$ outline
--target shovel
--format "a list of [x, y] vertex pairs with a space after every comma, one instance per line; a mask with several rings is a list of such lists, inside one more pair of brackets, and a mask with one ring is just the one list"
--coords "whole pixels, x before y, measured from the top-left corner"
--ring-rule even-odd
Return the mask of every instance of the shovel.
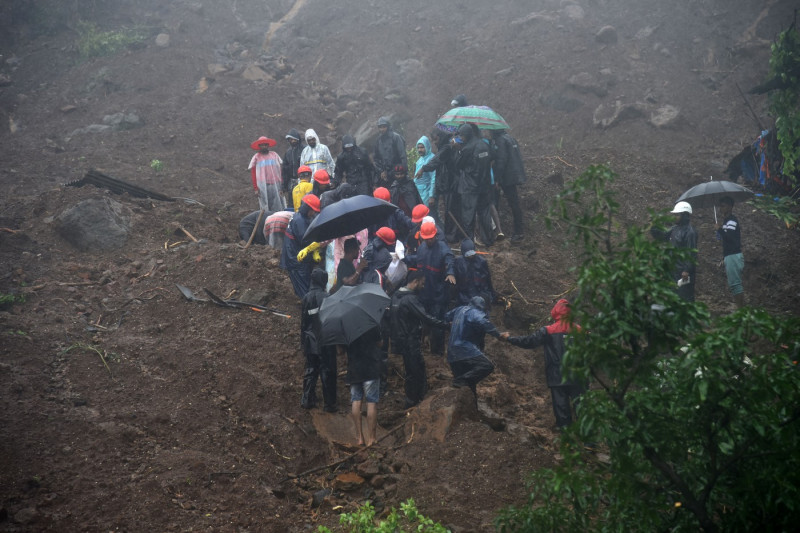
[[224, 307], [235, 308], [248, 308], [260, 312], [269, 312], [275, 315], [287, 318], [291, 318], [291, 316], [278, 310], [254, 304], [229, 299], [225, 300], [219, 297], [206, 288], [203, 288], [204, 292], [208, 295], [211, 301], [217, 305]]
[[193, 302], [208, 302], [209, 300], [196, 297], [192, 291], [187, 287], [176, 283], [175, 285], [187, 300]]

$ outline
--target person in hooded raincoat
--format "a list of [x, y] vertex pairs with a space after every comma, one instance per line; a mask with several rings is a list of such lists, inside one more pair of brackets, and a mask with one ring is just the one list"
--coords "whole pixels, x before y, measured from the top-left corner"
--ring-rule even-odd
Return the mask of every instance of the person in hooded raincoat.
[[334, 178], [335, 183], [349, 183], [355, 187], [357, 195], [371, 195], [373, 191], [375, 168], [366, 151], [361, 147], [356, 145], [354, 137], [350, 135], [344, 135], [342, 139], [343, 150], [336, 159]]
[[302, 151], [300, 159], [300, 164], [309, 166], [312, 170], [312, 174], [321, 169], [326, 170], [329, 176], [333, 176], [335, 169], [335, 164], [331, 154], [327, 146], [321, 143], [319, 137], [313, 129], [308, 129], [305, 133], [305, 137], [307, 145]]
[[434, 192], [435, 188], [436, 170], [424, 172], [423, 167], [430, 162], [434, 155], [431, 148], [431, 142], [427, 136], [422, 136], [418, 141], [416, 146], [419, 157], [416, 163], [415, 174], [414, 180], [423, 204], [430, 208], [430, 199], [436, 196]]
[[393, 176], [394, 180], [390, 189], [390, 194], [391, 202], [403, 211], [406, 216], [411, 217], [414, 207], [423, 203], [418, 190], [414, 183], [408, 176], [406, 168], [400, 165], [396, 165], [393, 170]]
[[447, 356], [454, 378], [452, 383], [454, 387], [469, 387], [477, 397], [475, 385], [494, 371], [495, 365], [483, 352], [484, 348], [484, 338], [487, 333], [499, 339], [502, 335], [489, 319], [485, 311], [485, 302], [482, 297], [477, 296], [472, 298], [469, 304], [452, 309], [444, 317], [445, 322], [451, 325]]
[[311, 273], [314, 265], [322, 259], [317, 249], [300, 255], [301, 250], [305, 252], [308, 248], [302, 249], [302, 240], [308, 227], [313, 219], [320, 211], [319, 197], [309, 193], [303, 199], [301, 207], [291, 219], [286, 230], [280, 261], [280, 267], [287, 271], [295, 293], [299, 298], [303, 298], [309, 290]]
[[298, 183], [299, 167], [301, 166], [300, 161], [301, 154], [304, 148], [300, 132], [292, 127], [286, 135], [285, 138], [289, 145], [284, 155], [281, 167], [284, 194], [288, 197]]
[[406, 151], [404, 138], [398, 133], [393, 130], [390, 122], [387, 117], [381, 117], [377, 124], [379, 132], [373, 151], [373, 162], [376, 168], [378, 174], [375, 185], [377, 187], [389, 187], [391, 183], [393, 169], [398, 165], [408, 168]]
[[[395, 234], [396, 238], [403, 242], [407, 237], [411, 229], [414, 225], [411, 218], [404, 213], [401, 209], [397, 208], [386, 220], [378, 224], [374, 224], [368, 228], [370, 237], [374, 237], [379, 228], [385, 226], [391, 229]], [[383, 200], [387, 202], [391, 202], [391, 193], [386, 187], [378, 187], [373, 192], [373, 197]]]
[[[476, 136], [472, 127], [467, 123], [458, 128], [458, 135], [455, 140], [459, 151], [455, 160], [456, 169], [458, 173], [457, 192], [460, 196], [461, 208], [460, 221], [463, 229], [466, 233], [465, 238], [471, 238], [475, 233], [475, 224], [478, 217], [483, 224], [490, 217], [492, 203], [491, 194], [490, 156], [489, 147], [482, 139]], [[492, 244], [494, 236], [484, 233], [484, 244]]]
[[572, 422], [572, 405], [577, 406], [580, 396], [586, 389], [579, 381], [569, 378], [562, 369], [563, 357], [570, 334], [580, 330], [580, 326], [569, 321], [569, 304], [567, 300], [561, 298], [552, 308], [551, 313], [554, 323], [540, 328], [532, 334], [525, 336], [517, 336], [513, 337], [507, 332], [501, 334], [501, 338], [516, 346], [529, 349], [533, 349], [542, 346], [544, 350], [546, 382], [551, 391], [553, 407], [557, 427], [562, 430]]
[[310, 282], [310, 289], [303, 298], [301, 306], [301, 342], [306, 361], [303, 379], [303, 388], [301, 400], [301, 408], [310, 409], [316, 407], [317, 401], [316, 388], [317, 378], [321, 379], [324, 411], [329, 412], [337, 412], [337, 378], [336, 347], [331, 345], [322, 346], [322, 326], [319, 317], [319, 309], [327, 295], [325, 288], [328, 278], [327, 273], [321, 269], [315, 268], [312, 272]]
[[[435, 156], [415, 172], [415, 177], [421, 176], [425, 172], [435, 172], [435, 183], [433, 193], [428, 202], [432, 214], [438, 223], [443, 223], [447, 242], [459, 242], [463, 237], [455, 221], [460, 215], [460, 196], [458, 195], [455, 162], [457, 151], [452, 142], [452, 134], [436, 129], [431, 133], [437, 148], [437, 152]], [[443, 205], [444, 209], [443, 218], [439, 214], [439, 205]]]
[[283, 186], [281, 171], [282, 160], [278, 154], [269, 149], [277, 144], [275, 140], [262, 136], [251, 144], [251, 148], [258, 151], [250, 161], [248, 168], [251, 173], [252, 184], [259, 201], [260, 210], [273, 212], [283, 210], [285, 206], [285, 201], [281, 193]]

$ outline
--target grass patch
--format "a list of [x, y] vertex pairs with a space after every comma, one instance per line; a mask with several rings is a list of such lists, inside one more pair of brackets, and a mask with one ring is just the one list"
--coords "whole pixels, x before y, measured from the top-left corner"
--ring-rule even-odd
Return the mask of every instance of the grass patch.
[[82, 21], [77, 26], [78, 35], [77, 46], [81, 59], [87, 59], [112, 55], [130, 46], [144, 41], [151, 36], [152, 32], [149, 28], [142, 27], [122, 28], [118, 30], [102, 31], [95, 23]]

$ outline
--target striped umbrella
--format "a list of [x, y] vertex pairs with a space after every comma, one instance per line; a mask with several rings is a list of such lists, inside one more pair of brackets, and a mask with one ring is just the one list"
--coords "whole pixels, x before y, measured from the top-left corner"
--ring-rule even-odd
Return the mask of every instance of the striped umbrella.
[[442, 115], [436, 122], [436, 127], [443, 131], [454, 133], [460, 125], [470, 123], [475, 124], [481, 129], [510, 129], [509, 125], [501, 115], [487, 106], [467, 106], [453, 108]]

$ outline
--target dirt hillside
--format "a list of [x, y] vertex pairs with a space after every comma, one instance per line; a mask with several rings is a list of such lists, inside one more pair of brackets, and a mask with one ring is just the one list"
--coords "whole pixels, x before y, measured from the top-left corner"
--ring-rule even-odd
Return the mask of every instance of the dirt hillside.
[[[9, 0], [0, 7], [0, 292], [24, 298], [0, 311], [0, 531], [303, 531], [337, 523], [339, 514], [369, 499], [384, 509], [413, 496], [422, 512], [458, 532], [489, 530], [497, 508], [524, 502], [526, 473], [558, 461], [554, 422], [540, 352], [526, 352], [487, 340], [487, 352], [498, 368], [479, 388], [480, 410], [476, 411], [466, 390], [451, 388], [447, 362], [425, 352], [431, 392], [421, 407], [403, 410], [401, 359], [391, 356], [390, 395], [380, 402], [381, 443], [364, 453], [352, 445], [346, 388], [340, 378], [338, 414], [300, 409], [303, 358], [299, 346], [299, 305], [275, 249], [240, 246], [238, 220], [258, 207], [246, 168], [252, 154], [248, 144], [261, 135], [277, 138], [281, 155], [287, 130], [313, 128], [336, 156], [346, 132], [371, 149], [377, 117], [389, 114], [409, 145], [430, 129], [455, 95], [464, 92], [472, 104], [490, 105], [507, 119], [523, 150], [529, 178], [522, 190], [527, 236], [522, 246], [501, 242], [488, 250], [496, 288], [511, 304], [491, 312], [497, 326], [519, 334], [547, 322], [553, 302], [573, 289], [577, 251], [564, 247], [560, 229], [546, 230], [542, 217], [552, 197], [590, 164], [606, 162], [614, 169], [626, 224], [644, 223], [648, 210], [668, 208], [686, 188], [723, 173], [729, 159], [758, 135], [758, 127], [736, 89], [753, 87], [767, 75], [770, 41], [792, 20], [793, 1], [521, 0], [490, 2], [264, 0], [90, 0], [75, 2]], [[741, 204], [747, 300], [774, 313], [798, 313], [798, 232]], [[57, 232], [61, 213], [86, 200], [115, 201], [131, 232], [113, 250], [79, 250]], [[692, 220], [700, 236], [697, 295], [716, 315], [731, 311], [711, 209], [698, 211]], [[102, 31], [137, 30], [144, 38], [107, 57], [82, 57], [79, 43], [89, 22]], [[115, 194], [99, 187], [64, 187], [91, 168], [178, 200], [162, 201]], [[175, 287], [177, 282], [205, 299], [204, 287], [225, 298], [253, 295], [292, 318], [187, 301]], [[761, 121], [770, 126], [764, 96], [750, 100]], [[503, 223], [510, 228], [510, 210], [502, 204]], [[346, 459], [339, 466], [295, 476]]]

